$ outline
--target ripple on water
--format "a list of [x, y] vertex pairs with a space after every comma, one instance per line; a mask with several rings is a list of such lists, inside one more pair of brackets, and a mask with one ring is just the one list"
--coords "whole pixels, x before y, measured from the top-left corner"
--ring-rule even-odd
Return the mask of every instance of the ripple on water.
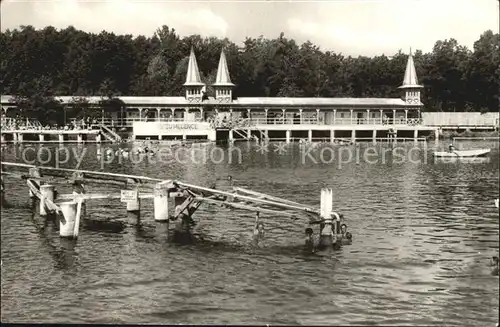
[[[78, 323], [237, 324], [370, 325], [494, 325], [498, 315], [498, 277], [490, 275], [489, 258], [498, 254], [498, 213], [491, 200], [498, 197], [498, 152], [492, 153], [492, 161], [485, 163], [438, 163], [418, 164], [387, 162], [374, 165], [350, 163], [326, 165], [301, 164], [299, 149], [291, 146], [288, 154], [269, 153], [261, 155], [242, 144], [243, 164], [178, 164], [173, 160], [168, 164], [128, 163], [112, 163], [103, 170], [178, 179], [204, 185], [232, 174], [238, 186], [279, 196], [318, 207], [321, 187], [333, 187], [335, 207], [344, 213], [354, 237], [353, 244], [331, 253], [307, 254], [301, 249], [305, 223], [281, 217], [262, 216], [267, 232], [265, 241], [257, 248], [250, 243], [254, 214], [215, 208], [200, 208], [197, 217], [202, 217], [195, 231], [198, 238], [193, 245], [179, 245], [168, 240], [163, 229], [152, 221], [152, 207], [145, 205], [138, 225], [117, 201], [94, 201], [88, 204], [88, 214], [77, 243], [61, 240], [52, 225], [45, 226], [38, 215], [32, 215], [25, 184], [6, 179], [7, 203], [1, 211], [1, 268], [2, 322]], [[82, 167], [100, 170], [100, 162], [93, 157], [96, 148], [90, 145]], [[8, 146], [2, 153], [2, 160], [20, 160], [20, 148]], [[100, 184], [91, 190], [101, 193], [109, 190]]]

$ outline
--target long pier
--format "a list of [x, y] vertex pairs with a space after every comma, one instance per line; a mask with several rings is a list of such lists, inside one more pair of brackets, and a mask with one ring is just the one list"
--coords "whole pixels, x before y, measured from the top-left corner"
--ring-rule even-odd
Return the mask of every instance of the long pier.
[[[126, 210], [130, 212], [139, 212], [146, 203], [140, 200], [152, 200], [154, 221], [160, 223], [176, 222], [175, 232], [189, 233], [193, 222], [193, 215], [202, 204], [255, 212], [256, 216], [256, 232], [260, 223], [260, 214], [267, 214], [273, 216], [283, 216], [295, 220], [303, 219], [306, 224], [320, 226], [318, 243], [321, 247], [338, 246], [346, 242], [347, 228], [342, 215], [333, 210], [333, 194], [331, 189], [321, 189], [320, 209], [293, 201], [235, 186], [231, 191], [227, 191], [190, 184], [180, 181], [143, 176], [40, 166], [9, 162], [1, 162], [2, 194], [2, 201], [5, 201], [6, 190], [4, 186], [4, 178], [14, 178], [26, 181], [31, 198], [39, 201], [39, 216], [55, 216], [58, 222], [60, 237], [77, 238], [79, 234], [79, 226], [86, 213], [85, 202], [97, 199], [118, 200], [126, 205]], [[89, 193], [87, 185], [105, 184], [122, 186], [120, 193]], [[69, 194], [59, 194], [56, 190], [56, 185], [72, 185], [73, 192]]]
[[34, 129], [14, 130], [2, 129], [0, 134], [1, 136], [1, 143], [13, 142], [16, 143], [37, 142], [44, 143], [58, 143], [69, 142], [80, 143], [89, 142], [102, 143], [101, 130], [88, 130], [84, 129], [78, 130], [52, 130]]

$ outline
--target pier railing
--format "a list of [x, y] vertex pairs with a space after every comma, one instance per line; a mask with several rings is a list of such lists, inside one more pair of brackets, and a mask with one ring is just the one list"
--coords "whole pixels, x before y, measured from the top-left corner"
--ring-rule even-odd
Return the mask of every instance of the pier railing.
[[[220, 119], [209, 119], [205, 120], [201, 118], [192, 119], [180, 118], [167, 118], [163, 117], [149, 118], [130, 117], [121, 119], [114, 119], [108, 118], [100, 119], [90, 124], [91, 128], [97, 128], [97, 126], [102, 125], [113, 128], [132, 127], [134, 122], [211, 122], [213, 128], [228, 128], [249, 127], [257, 125], [330, 125], [334, 126], [339, 125], [397, 125], [416, 126], [422, 124], [422, 120], [417, 118], [400, 118], [392, 119], [370, 118], [337, 118], [326, 121], [322, 119], [302, 117], [302, 119], [298, 118], [246, 118]], [[82, 122], [74, 119], [70, 123], [79, 126]]]
[[338, 118], [327, 121], [321, 119], [313, 118], [250, 118], [249, 121], [254, 125], [405, 125], [414, 126], [422, 124], [422, 120], [417, 118], [403, 118], [391, 119], [369, 118]]
[[[352, 144], [365, 141], [367, 142], [380, 143], [390, 143], [423, 142], [427, 142], [426, 137], [410, 138], [399, 137], [393, 138], [395, 137], [360, 138], [356, 138], [354, 143], [351, 137], [337, 138], [337, 137], [333, 139], [329, 138], [314, 137], [310, 140], [307, 138], [292, 137], [288, 140], [292, 143], [313, 143], [348, 144]], [[287, 138], [269, 138], [269, 142], [287, 142]]]

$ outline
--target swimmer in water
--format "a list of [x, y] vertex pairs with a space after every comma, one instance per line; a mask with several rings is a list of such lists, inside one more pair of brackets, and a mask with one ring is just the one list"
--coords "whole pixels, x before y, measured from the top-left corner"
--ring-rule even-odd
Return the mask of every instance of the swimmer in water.
[[315, 242], [312, 228], [306, 228], [305, 231], [306, 238], [305, 239], [305, 247], [306, 251], [315, 252]]
[[493, 256], [491, 260], [491, 265], [494, 267], [491, 273], [491, 274], [495, 276], [499, 276], [499, 258], [497, 256]]

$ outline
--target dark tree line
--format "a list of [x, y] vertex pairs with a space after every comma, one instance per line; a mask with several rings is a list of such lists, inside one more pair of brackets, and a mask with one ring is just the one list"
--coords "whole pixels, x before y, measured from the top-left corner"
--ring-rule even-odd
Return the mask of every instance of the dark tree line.
[[[322, 51], [310, 41], [300, 45], [281, 34], [277, 39], [247, 38], [241, 48], [227, 39], [206, 38], [196, 35], [180, 38], [173, 29], [163, 25], [152, 37], [117, 35], [103, 31], [99, 34], [86, 33], [71, 27], [61, 30], [49, 27], [37, 31], [31, 26], [23, 26], [19, 29], [2, 32], [0, 38], [1, 59], [0, 82], [3, 94], [15, 95], [27, 112], [37, 113], [44, 107], [44, 117], [56, 112], [53, 95], [72, 95], [76, 96], [99, 95], [109, 99], [121, 95], [153, 96], [182, 95], [190, 47], [194, 46], [202, 78], [206, 84], [214, 83], [221, 48], [224, 47], [232, 80], [236, 85], [234, 92], [235, 96], [358, 97], [399, 97], [398, 88], [402, 81], [408, 55], [400, 51], [393, 56], [360, 57], [356, 58], [328, 51]], [[431, 53], [415, 52], [414, 58], [420, 85], [424, 84], [423, 100], [426, 111], [498, 111], [500, 82], [499, 35], [487, 30], [476, 40], [473, 51], [460, 45], [453, 39], [437, 41]], [[208, 87], [208, 95], [213, 91]]]

